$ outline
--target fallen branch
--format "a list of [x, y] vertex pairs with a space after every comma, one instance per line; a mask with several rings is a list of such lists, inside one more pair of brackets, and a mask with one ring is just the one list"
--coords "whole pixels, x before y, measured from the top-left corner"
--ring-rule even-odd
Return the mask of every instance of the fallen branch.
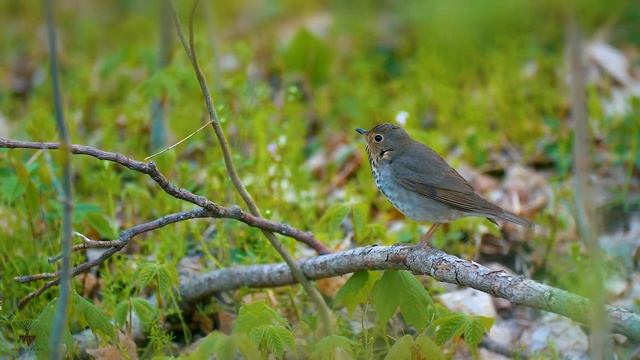
[[[589, 324], [590, 301], [584, 297], [521, 277], [494, 271], [477, 263], [461, 259], [433, 248], [420, 249], [401, 246], [371, 246], [310, 258], [299, 262], [306, 277], [310, 279], [318, 279], [338, 276], [362, 270], [383, 270], [387, 269], [408, 270], [416, 274], [428, 275], [436, 280], [477, 289], [496, 297], [507, 299], [513, 303], [562, 315], [584, 324]], [[264, 288], [288, 285], [295, 283], [287, 265], [277, 264], [235, 267], [212, 271], [183, 281], [180, 290], [183, 300], [190, 302], [205, 298], [217, 292], [228, 291], [244, 287]], [[635, 340], [640, 340], [640, 315], [625, 309], [607, 306], [607, 315], [614, 331]]]

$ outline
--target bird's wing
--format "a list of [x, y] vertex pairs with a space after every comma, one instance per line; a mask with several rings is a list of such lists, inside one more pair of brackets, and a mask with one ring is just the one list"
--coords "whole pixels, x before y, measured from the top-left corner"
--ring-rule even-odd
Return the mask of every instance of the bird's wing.
[[[469, 212], [480, 212], [490, 214], [501, 213], [502, 209], [476, 194], [471, 186], [456, 170], [452, 168], [433, 150], [417, 142], [414, 143], [410, 152], [413, 156], [399, 156], [391, 162], [390, 166], [394, 176], [400, 185], [425, 197], [435, 200], [459, 210]], [[422, 164], [418, 159], [430, 159]]]

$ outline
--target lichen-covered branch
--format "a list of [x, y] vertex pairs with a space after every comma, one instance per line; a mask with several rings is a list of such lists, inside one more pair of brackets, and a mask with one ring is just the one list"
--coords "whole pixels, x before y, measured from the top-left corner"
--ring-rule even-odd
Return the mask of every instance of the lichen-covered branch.
[[[432, 248], [421, 249], [402, 246], [370, 246], [311, 258], [298, 262], [307, 278], [316, 279], [338, 276], [362, 270], [383, 270], [388, 269], [409, 270], [416, 274], [428, 275], [439, 281], [470, 287], [507, 300], [513, 303], [562, 315], [584, 324], [589, 324], [590, 301], [584, 297], [519, 276], [513, 276], [501, 271], [497, 272], [477, 263], [461, 259]], [[207, 297], [216, 292], [233, 290], [243, 287], [263, 288], [282, 286], [295, 283], [286, 264], [270, 264], [227, 268], [202, 274], [183, 282], [180, 289], [182, 297], [185, 301], [194, 301]], [[628, 310], [609, 306], [607, 312], [613, 331], [627, 336], [632, 339], [640, 340], [640, 315]]]

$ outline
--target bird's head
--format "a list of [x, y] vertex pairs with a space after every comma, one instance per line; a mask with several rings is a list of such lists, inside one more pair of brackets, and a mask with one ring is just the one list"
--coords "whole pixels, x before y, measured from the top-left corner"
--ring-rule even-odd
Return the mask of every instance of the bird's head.
[[361, 128], [354, 129], [359, 133], [365, 137], [369, 157], [376, 162], [381, 159], [387, 160], [398, 154], [411, 140], [406, 131], [400, 127], [389, 123], [383, 123], [375, 126], [369, 130], [365, 130]]

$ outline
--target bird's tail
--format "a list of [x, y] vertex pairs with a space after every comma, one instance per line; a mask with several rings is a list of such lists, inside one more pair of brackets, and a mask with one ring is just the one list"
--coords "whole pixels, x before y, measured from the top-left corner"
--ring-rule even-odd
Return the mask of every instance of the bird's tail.
[[502, 212], [502, 213], [495, 215], [495, 218], [511, 222], [516, 224], [519, 225], [530, 228], [534, 226], [534, 223], [524, 218], [509, 212], [505, 211]]

